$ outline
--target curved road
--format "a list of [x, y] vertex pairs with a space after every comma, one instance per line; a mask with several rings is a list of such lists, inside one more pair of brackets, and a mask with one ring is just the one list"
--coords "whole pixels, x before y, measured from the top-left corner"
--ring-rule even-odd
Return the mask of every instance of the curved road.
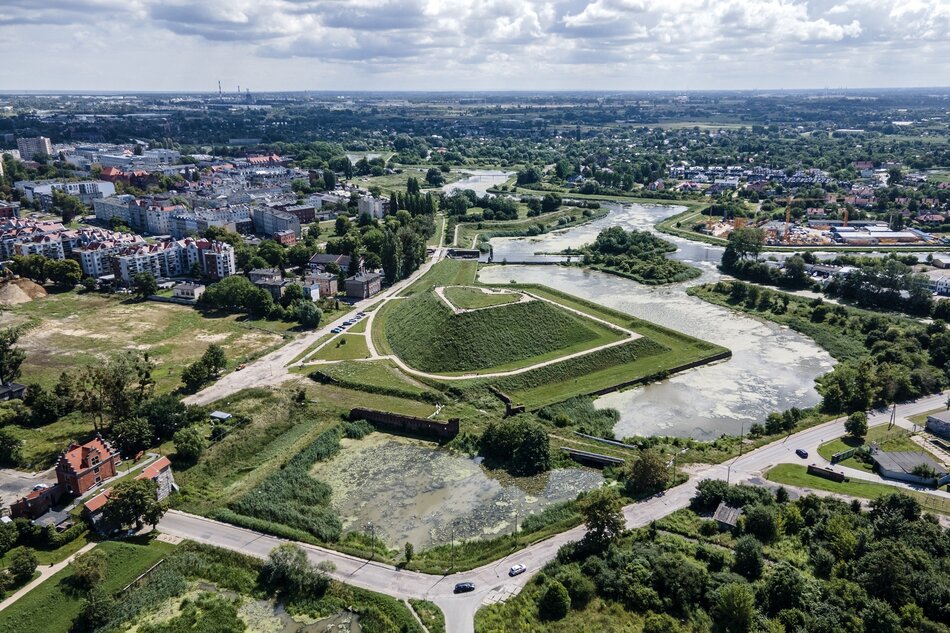
[[[432, 600], [444, 611], [449, 633], [471, 633], [474, 629], [474, 614], [481, 605], [516, 594], [545, 564], [553, 559], [558, 549], [566, 543], [582, 538], [586, 528], [580, 526], [516, 552], [502, 559], [470, 571], [441, 576], [401, 570], [389, 565], [365, 560], [328, 549], [302, 544], [313, 562], [329, 561], [335, 565], [334, 579], [399, 598], [422, 598]], [[761, 484], [765, 471], [779, 463], [804, 463], [793, 452], [801, 447], [816, 455], [818, 445], [844, 434], [844, 418], [839, 418], [773, 442], [723, 464], [695, 468], [687, 482], [646, 500], [628, 505], [623, 510], [628, 527], [640, 527], [687, 506], [700, 480], [710, 478]], [[170, 510], [157, 527], [162, 532], [264, 558], [282, 539], [196, 516]], [[942, 407], [946, 401], [946, 394], [936, 394], [899, 407], [900, 424], [910, 426], [907, 417]], [[454, 583], [469, 580], [476, 584], [476, 592], [458, 595], [451, 593]], [[514, 578], [507, 577], [507, 568], [516, 563], [526, 564], [528, 572]], [[891, 415], [887, 410], [869, 415], [870, 425], [886, 423]]]

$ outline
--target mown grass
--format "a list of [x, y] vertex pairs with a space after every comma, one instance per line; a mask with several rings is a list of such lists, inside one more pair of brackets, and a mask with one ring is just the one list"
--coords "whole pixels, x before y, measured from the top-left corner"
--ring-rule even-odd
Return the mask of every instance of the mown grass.
[[487, 293], [477, 288], [465, 287], [449, 287], [444, 290], [445, 297], [456, 307], [462, 309], [475, 309], [491, 307], [513, 303], [521, 299], [521, 295], [513, 293]]
[[361, 362], [343, 362], [320, 367], [311, 375], [319, 382], [328, 382], [344, 388], [406, 398], [439, 399], [438, 395], [421, 383], [413, 380], [402, 372], [389, 360]]
[[365, 336], [357, 334], [343, 334], [329, 341], [326, 345], [310, 358], [310, 360], [348, 360], [369, 358], [370, 354], [367, 345]]
[[455, 286], [473, 285], [477, 271], [477, 262], [472, 260], [443, 259], [434, 265], [423, 275], [400, 293], [404, 296], [412, 295], [429, 290], [437, 286]]
[[846, 496], [870, 499], [875, 499], [883, 495], [901, 492], [917, 499], [925, 509], [943, 514], [950, 514], [950, 501], [936, 496], [914, 490], [879, 483], [853, 479], [848, 479], [840, 483], [835, 482], [807, 473], [806, 467], [796, 464], [779, 464], [770, 469], [766, 474], [766, 479], [782, 484], [831, 492]]
[[[82, 604], [82, 593], [73, 588], [71, 581], [73, 568], [68, 566], [48, 579], [9, 607], [0, 613], [0, 631], [7, 633], [67, 633], [80, 611]], [[96, 546], [105, 554], [107, 561], [107, 574], [101, 585], [104, 591], [111, 594], [121, 589], [174, 549], [172, 545], [156, 541], [145, 544], [138, 542], [117, 542], [109, 541]]]
[[560, 309], [546, 302], [536, 301], [499, 306], [494, 309], [453, 314], [433, 292], [400, 301], [386, 319], [386, 336], [393, 351], [410, 366], [423, 371], [445, 373], [483, 370], [494, 371], [524, 366], [621, 339], [622, 334]]

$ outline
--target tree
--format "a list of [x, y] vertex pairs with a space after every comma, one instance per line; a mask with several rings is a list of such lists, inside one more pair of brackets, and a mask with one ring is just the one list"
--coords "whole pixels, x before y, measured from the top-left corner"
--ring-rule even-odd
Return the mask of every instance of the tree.
[[714, 594], [711, 614], [717, 626], [717, 630], [723, 633], [745, 633], [751, 629], [756, 614], [755, 597], [750, 585], [741, 583], [729, 583], [719, 588]]
[[637, 459], [633, 463], [625, 483], [628, 494], [637, 494], [654, 492], [665, 489], [670, 479], [670, 470], [663, 456], [658, 451], [647, 449], [642, 451]]
[[154, 381], [151, 376], [154, 366], [147, 353], [127, 352], [112, 356], [103, 363], [84, 368], [77, 377], [77, 389], [80, 410], [94, 417], [94, 424], [97, 431], [102, 427], [104, 416], [109, 415], [113, 421], [131, 417], [152, 394], [154, 386]]
[[744, 528], [747, 533], [752, 535], [764, 543], [771, 543], [778, 535], [778, 523], [774, 506], [770, 506], [762, 504], [754, 504], [744, 509]]
[[332, 170], [328, 169], [323, 169], [323, 175], [324, 187], [325, 191], [333, 191], [336, 187], [336, 174]]
[[414, 547], [411, 542], [406, 542], [404, 548], [404, 556], [406, 564], [410, 563], [414, 555]]
[[758, 256], [765, 244], [765, 233], [762, 229], [749, 226], [734, 229], [729, 235], [728, 240], [729, 247], [731, 247], [739, 258], [744, 260], [748, 258], [757, 260]]
[[82, 278], [82, 271], [79, 263], [74, 260], [68, 259], [61, 260], [51, 260], [46, 266], [48, 278], [61, 287], [70, 289], [75, 287], [79, 283]]
[[445, 182], [445, 177], [441, 170], [435, 167], [432, 167], [427, 170], [425, 178], [428, 184], [434, 187], [442, 186]]
[[171, 394], [163, 394], [147, 400], [139, 409], [137, 415], [147, 419], [153, 430], [156, 437], [160, 440], [167, 440], [188, 423], [188, 408], [175, 396]]
[[7, 568], [14, 580], [19, 585], [24, 584], [31, 579], [36, 569], [38, 562], [34, 550], [26, 547], [21, 547], [12, 552], [10, 559], [10, 563]]
[[488, 460], [506, 465], [509, 471], [517, 475], [528, 475], [549, 470], [551, 465], [550, 442], [546, 430], [540, 423], [528, 416], [519, 416], [515, 418], [503, 421], [492, 420], [483, 433], [480, 442], [481, 452]]
[[113, 488], [110, 497], [103, 510], [105, 521], [109, 524], [117, 526], [134, 525], [136, 529], [140, 529], [144, 523], [152, 526], [157, 525], [165, 511], [165, 506], [157, 500], [157, 483], [149, 479], [132, 479], [118, 482]]
[[205, 351], [201, 359], [206, 366], [211, 375], [217, 375], [227, 367], [227, 361], [224, 349], [221, 345], [212, 343]]
[[849, 436], [857, 440], [863, 440], [868, 431], [868, 426], [867, 415], [862, 411], [856, 411], [848, 416], [844, 426], [846, 431]]
[[83, 589], [89, 590], [100, 583], [105, 578], [107, 567], [107, 559], [100, 549], [93, 549], [75, 558], [72, 564], [73, 573], [72, 577], [74, 582]]
[[538, 601], [538, 605], [539, 617], [543, 620], [559, 620], [564, 618], [570, 610], [571, 606], [571, 600], [567, 590], [559, 581], [552, 580]]
[[0, 465], [10, 467], [14, 467], [20, 464], [22, 453], [22, 440], [16, 438], [10, 430], [6, 428], [0, 428]]
[[185, 367], [181, 376], [185, 391], [193, 393], [199, 390], [210, 378], [210, 376], [207, 365], [200, 359]]
[[301, 301], [297, 307], [296, 318], [302, 327], [310, 329], [314, 329], [318, 327], [322, 319], [323, 314], [321, 310], [315, 306], [312, 301]]
[[598, 545], [606, 545], [622, 533], [625, 528], [625, 522], [622, 511], [622, 501], [615, 488], [601, 487], [590, 492], [581, 499], [579, 509], [584, 518], [587, 529], [586, 539]]
[[760, 576], [764, 566], [764, 562], [761, 543], [754, 537], [750, 535], [746, 535], [737, 540], [735, 548], [735, 558], [732, 570], [752, 580], [756, 579]]
[[100, 587], [95, 586], [82, 601], [80, 613], [71, 630], [77, 633], [90, 633], [99, 629], [108, 623], [116, 610], [117, 604], [110, 594]]
[[193, 425], [179, 430], [174, 434], [174, 444], [177, 456], [184, 461], [193, 463], [197, 461], [205, 450], [207, 442], [198, 427]]
[[135, 295], [142, 299], [146, 298], [157, 293], [158, 289], [158, 284], [153, 274], [149, 272], [141, 272], [135, 274], [132, 279], [132, 282]]
[[112, 427], [112, 436], [121, 453], [127, 458], [132, 457], [149, 447], [154, 439], [154, 431], [146, 419], [139, 417], [116, 420]]
[[806, 598], [806, 582], [801, 573], [787, 561], [783, 561], [773, 567], [761, 590], [761, 598], [764, 610], [772, 616], [786, 609], [802, 608]]
[[329, 578], [317, 568], [310, 564], [304, 551], [298, 546], [292, 543], [284, 543], [271, 550], [267, 560], [260, 573], [262, 583], [279, 593], [312, 597], [318, 597], [323, 595], [329, 586]]
[[13, 327], [0, 329], [0, 381], [4, 384], [15, 381], [20, 375], [20, 368], [27, 355], [17, 345], [20, 334], [19, 328]]

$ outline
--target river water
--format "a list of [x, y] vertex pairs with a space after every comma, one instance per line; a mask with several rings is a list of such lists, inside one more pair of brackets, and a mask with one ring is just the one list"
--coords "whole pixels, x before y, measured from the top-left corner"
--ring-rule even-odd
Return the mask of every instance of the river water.
[[[834, 360], [812, 340], [778, 324], [759, 321], [686, 295], [687, 286], [719, 280], [717, 267], [723, 248], [664, 235], [679, 248], [669, 256], [691, 264], [702, 270], [702, 276], [690, 282], [653, 287], [604, 273], [564, 266], [499, 265], [481, 269], [478, 279], [485, 283], [541, 283], [723, 346], [733, 351], [732, 359], [681, 373], [661, 382], [600, 397], [595, 401], [596, 407], [617, 409], [621, 414], [614, 431], [619, 438], [637, 435], [674, 435], [706, 440], [725, 434], [738, 434], [755, 422], [762, 422], [768, 413], [793, 407], [811, 407], [821, 400], [814, 387], [814, 379], [832, 368]], [[491, 241], [495, 261], [541, 261], [558, 258], [536, 255], [575, 248], [592, 241], [602, 229], [616, 224], [626, 229], [652, 230], [653, 224], [684, 209], [670, 205], [612, 205], [608, 216], [583, 226], [532, 238], [496, 238]]]
[[458, 190], [472, 189], [478, 197], [482, 197], [486, 195], [488, 189], [502, 184], [515, 172], [508, 172], [500, 170], [486, 170], [460, 169], [459, 172], [466, 174], [465, 178], [443, 186], [442, 191], [449, 193]]

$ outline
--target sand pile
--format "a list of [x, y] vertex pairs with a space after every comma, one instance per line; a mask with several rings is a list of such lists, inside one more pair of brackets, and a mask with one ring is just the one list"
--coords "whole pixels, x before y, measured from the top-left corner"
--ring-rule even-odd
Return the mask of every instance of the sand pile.
[[45, 297], [47, 293], [43, 287], [30, 280], [21, 278], [0, 283], [0, 305], [8, 306], [25, 303], [41, 297]]

